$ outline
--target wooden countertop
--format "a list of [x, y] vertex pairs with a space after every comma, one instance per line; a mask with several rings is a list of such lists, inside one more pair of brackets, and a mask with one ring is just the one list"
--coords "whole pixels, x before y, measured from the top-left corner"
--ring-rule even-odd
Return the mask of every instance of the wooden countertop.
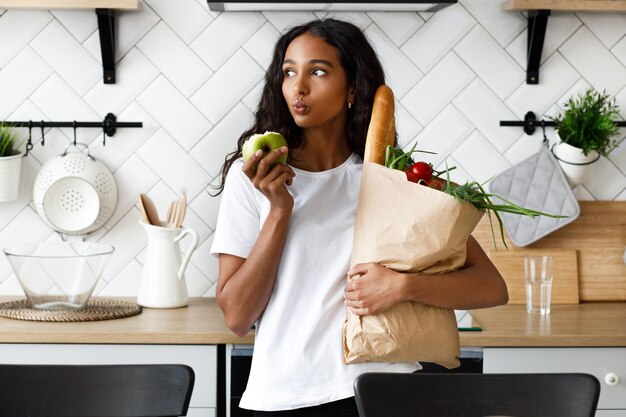
[[587, 347], [595, 346], [602, 347], [626, 347], [626, 302], [602, 302], [599, 303], [563, 304], [551, 306], [551, 315], [526, 314], [525, 305], [511, 305], [471, 311], [472, 315], [484, 329], [480, 332], [460, 332], [462, 346], [495, 347]]
[[585, 12], [622, 12], [626, 11], [626, 0], [507, 0], [502, 5], [502, 10], [549, 10], [562, 11]]
[[[88, 322], [60, 323], [26, 321], [0, 318], [0, 343], [80, 343], [89, 344], [252, 344], [254, 339], [253, 332], [244, 337], [239, 337], [230, 332], [224, 324], [222, 314], [213, 298], [192, 298], [188, 307], [175, 309], [154, 309], [144, 308], [142, 313], [136, 316], [122, 319]], [[483, 331], [461, 331], [461, 346], [472, 347], [589, 346], [617, 346], [626, 347], [626, 302], [603, 302], [571, 305], [553, 305], [551, 314], [546, 317], [527, 314], [523, 305], [512, 305], [472, 311], [474, 318], [482, 325]], [[2, 301], [7, 301], [8, 297], [2, 297]]]
[[[0, 317], [0, 343], [74, 343], [97, 344], [226, 344], [253, 343], [253, 333], [241, 338], [230, 332], [224, 323], [223, 316], [214, 298], [191, 298], [188, 307], [172, 309], [158, 309], [144, 308], [141, 314], [131, 317], [111, 320], [65, 323], [24, 321]], [[2, 297], [2, 301], [9, 301], [8, 297]], [[128, 301], [136, 301], [132, 297]]]

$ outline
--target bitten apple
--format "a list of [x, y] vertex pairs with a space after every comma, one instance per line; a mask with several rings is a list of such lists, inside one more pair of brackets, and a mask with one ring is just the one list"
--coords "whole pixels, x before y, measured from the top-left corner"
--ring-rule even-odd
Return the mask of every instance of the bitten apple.
[[[286, 140], [280, 133], [267, 131], [263, 134], [255, 134], [253, 135], [245, 141], [242, 147], [242, 152], [243, 160], [246, 161], [259, 150], [263, 150], [263, 156], [275, 150], [288, 145]], [[277, 161], [276, 164], [281, 164], [287, 162], [287, 154], [283, 154]]]

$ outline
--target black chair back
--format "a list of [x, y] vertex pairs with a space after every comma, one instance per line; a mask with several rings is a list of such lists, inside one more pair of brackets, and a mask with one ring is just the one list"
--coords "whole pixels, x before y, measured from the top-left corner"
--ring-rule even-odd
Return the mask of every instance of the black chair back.
[[184, 365], [159, 365], [0, 365], [0, 417], [173, 417], [186, 415], [193, 388], [195, 377], [191, 367]]
[[555, 374], [433, 374], [364, 373], [356, 379], [354, 387], [360, 417], [477, 417], [496, 416], [519, 417], [594, 417], [601, 385], [593, 375], [579, 373]]

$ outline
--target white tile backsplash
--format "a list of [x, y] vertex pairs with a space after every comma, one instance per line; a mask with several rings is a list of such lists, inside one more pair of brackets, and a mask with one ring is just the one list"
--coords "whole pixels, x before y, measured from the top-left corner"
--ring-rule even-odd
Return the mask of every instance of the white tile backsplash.
[[614, 46], [616, 42], [626, 35], [626, 15], [621, 13], [577, 13], [578, 17], [582, 20], [587, 28], [609, 49]]
[[93, 87], [84, 97], [86, 102], [94, 109], [103, 116], [110, 112], [117, 114], [133, 101], [159, 74], [159, 70], [137, 49], [133, 49], [116, 65], [118, 74], [117, 79], [115, 84], [105, 84], [100, 82]]
[[175, 140], [162, 129], [160, 129], [137, 151], [137, 155], [158, 174], [161, 179], [173, 190], [178, 193], [186, 190], [188, 197], [192, 199], [205, 188], [209, 181], [208, 174], [179, 143]]
[[588, 191], [598, 200], [607, 200], [612, 199], [626, 187], [626, 178], [618, 169], [615, 165], [605, 158], [601, 158], [590, 167], [590, 172], [583, 184]]
[[144, 90], [137, 98], [138, 103], [151, 114], [154, 119], [187, 150], [189, 150], [212, 126], [210, 122], [162, 75], [161, 75]]
[[503, 47], [507, 46], [511, 42], [521, 33], [526, 31], [527, 23], [527, 19], [519, 12], [513, 12], [503, 13], [500, 8], [502, 0], [461, 0], [461, 4], [478, 20], [483, 28]]
[[265, 23], [262, 27], [253, 34], [243, 45], [243, 49], [263, 68], [268, 68], [271, 62], [273, 53], [273, 46], [280, 35], [278, 31], [269, 23]]
[[537, 85], [521, 84], [513, 94], [512, 94], [504, 101], [514, 112], [521, 121], [527, 111], [533, 111], [538, 116], [542, 114], [551, 106], [570, 88], [575, 84], [581, 75], [557, 52], [541, 67], [539, 76], [541, 84]]
[[[0, 117], [4, 119], [27, 98], [52, 74], [52, 70], [49, 65], [38, 56], [31, 48], [27, 46], [16, 55], [0, 72], [0, 89], [3, 93], [3, 98], [0, 102]], [[17, 78], [21, 82], [16, 82]]]
[[208, 65], [211, 69], [216, 70], [220, 68], [258, 29], [262, 27], [265, 21], [259, 13], [245, 12], [241, 13], [223, 13], [216, 19], [191, 43], [191, 47]]
[[495, 93], [503, 100], [507, 98], [518, 86], [524, 82], [526, 77], [522, 67], [514, 61], [506, 51], [502, 49], [481, 26], [477, 26], [453, 49]]
[[[396, 122], [399, 144], [406, 149], [417, 139], [419, 148], [434, 151], [437, 155], [419, 154], [441, 170], [445, 163], [458, 166], [450, 175], [454, 181], [484, 180], [537, 152], [543, 139], [540, 128], [530, 137], [520, 128], [499, 126], [499, 120], [521, 120], [530, 109], [539, 117], [558, 114], [567, 98], [591, 85], [608, 89], [622, 109], [621, 116], [626, 120], [626, 15], [553, 13], [549, 19], [538, 85], [525, 85], [527, 31], [525, 13], [501, 11], [500, 0], [464, 0], [437, 13], [381, 12], [317, 12], [218, 13], [209, 11], [205, 0], [140, 0], [140, 10], [116, 13], [116, 84], [103, 84], [97, 18], [93, 10], [9, 10], [0, 14], [0, 117], [9, 120], [99, 121], [110, 111], [121, 121], [142, 121], [143, 129], [119, 128], [103, 147], [100, 129], [78, 129], [78, 140], [90, 143], [90, 151], [113, 171], [118, 185], [118, 206], [107, 225], [86, 238], [113, 244], [117, 250], [95, 292], [105, 296], [136, 296], [147, 242], [136, 204], [139, 192], [149, 193], [164, 218], [168, 204], [186, 190], [189, 203], [185, 226], [196, 229], [201, 240], [187, 271], [187, 284], [191, 296], [214, 296], [218, 259], [209, 253], [221, 197], [212, 197], [224, 156], [235, 148], [237, 138], [251, 123], [277, 36], [289, 27], [319, 17], [333, 17], [351, 21], [365, 31], [379, 55], [396, 97]], [[31, 199], [32, 183], [42, 164], [59, 154], [73, 138], [73, 129], [47, 129], [43, 148], [40, 129], [33, 129], [34, 150], [25, 161], [19, 200], [0, 205], [0, 247], [21, 241], [40, 241], [61, 239], [35, 213]], [[626, 139], [617, 150], [594, 166], [590, 177], [573, 191], [579, 200], [626, 200]], [[5, 259], [0, 256], [0, 294], [23, 294]], [[553, 144], [555, 129], [549, 128], [546, 133]]]
[[3, 68], [54, 18], [49, 12], [41, 10], [8, 10], [2, 16], [0, 20], [0, 68]]
[[[498, 174], [510, 167], [506, 160], [480, 132], [474, 131], [467, 139], [452, 152], [452, 155], [472, 177], [476, 181], [482, 184], [489, 180]], [[485, 159], [490, 163], [484, 163]], [[480, 154], [480, 158], [476, 157]]]
[[169, 28], [164, 22], [160, 22], [136, 45], [150, 61], [187, 97], [188, 97], [204, 82], [209, 78], [212, 72], [204, 63], [178, 35]]
[[419, 17], [419, 15], [411, 13], [391, 12], [370, 12], [368, 15], [380, 29], [383, 32], [393, 41], [395, 45], [400, 46], [406, 42], [424, 23], [424, 20]]
[[243, 104], [238, 103], [233, 110], [228, 113], [190, 152], [198, 163], [205, 166], [211, 177], [215, 177], [218, 173], [224, 161], [224, 156], [236, 150], [237, 145], [237, 141], [242, 132], [242, 126], [248, 126], [252, 123], [253, 115]]
[[448, 7], [435, 14], [401, 47], [402, 51], [424, 72], [430, 71], [436, 64], [440, 60], [476, 25], [475, 19], [462, 7]]
[[[474, 79], [475, 75], [473, 71], [452, 51], [443, 59], [402, 98], [401, 102], [410, 113], [423, 125], [428, 123], [446, 106]], [[424, 100], [425, 97], [430, 97], [430, 100]]]
[[[99, 115], [62, 79], [55, 72], [30, 96], [30, 100], [47, 116], [48, 120], [67, 121], [79, 120], [82, 121], [102, 121], [105, 115]], [[89, 143], [98, 133], [93, 129], [80, 128], [76, 129], [76, 142]], [[70, 128], [63, 128], [61, 129], [68, 138], [73, 141], [74, 137], [74, 130]]]
[[[159, 22], [160, 17], [153, 12], [152, 9], [140, 1], [140, 10], [136, 11], [118, 11], [115, 18], [116, 36], [116, 41], [115, 58], [116, 62], [126, 55], [149, 30]], [[96, 30], [83, 44], [86, 48], [98, 62], [101, 62], [101, 54], [99, 34]]]
[[82, 95], [102, 78], [102, 67], [67, 30], [56, 21], [52, 21], [30, 44], [37, 54], [47, 62], [58, 75], [80, 95]]
[[492, 144], [501, 153], [505, 152], [519, 137], [520, 132], [519, 129], [509, 128], [503, 128], [499, 126], [499, 120], [516, 120], [515, 114], [503, 103], [499, 99], [485, 84], [480, 78], [476, 78], [459, 94], [451, 100], [454, 104], [477, 128]]
[[194, 0], [179, 0], [175, 1], [167, 0], [146, 0], [148, 4], [162, 20], [166, 24], [187, 44], [191, 43], [214, 18], [209, 12], [207, 8], [203, 6]]
[[[541, 58], [541, 65], [558, 50], [557, 49], [583, 24], [579, 18], [573, 13], [554, 13], [549, 18], [549, 28], [546, 32]], [[524, 68], [526, 67], [528, 49], [527, 47], [528, 31], [525, 30], [505, 48], [517, 62]]]
[[610, 51], [606, 49], [596, 36], [584, 25], [559, 49], [564, 58], [580, 72], [593, 87], [599, 90], [607, 89], [608, 91], [615, 92], [619, 91], [626, 83], [626, 68]]
[[365, 32], [368, 38], [382, 62], [389, 63], [385, 70], [386, 80], [386, 84], [392, 88], [396, 97], [401, 97], [417, 82], [422, 78], [423, 74], [378, 27], [372, 24]]
[[448, 105], [436, 118], [423, 129], [417, 137], [418, 143], [417, 149], [421, 149], [437, 153], [435, 155], [425, 154], [419, 153], [422, 160], [437, 165], [443, 161], [458, 145], [468, 138], [475, 128], [466, 117], [465, 117], [452, 105]]
[[247, 93], [262, 79], [264, 72], [258, 64], [243, 50], [239, 50], [191, 97], [191, 102], [197, 106], [208, 119], [211, 123], [215, 124], [230, 111], [241, 98], [241, 97]]
[[76, 40], [82, 44], [91, 34], [98, 30], [97, 14], [92, 10], [53, 9], [49, 11], [58, 21]]

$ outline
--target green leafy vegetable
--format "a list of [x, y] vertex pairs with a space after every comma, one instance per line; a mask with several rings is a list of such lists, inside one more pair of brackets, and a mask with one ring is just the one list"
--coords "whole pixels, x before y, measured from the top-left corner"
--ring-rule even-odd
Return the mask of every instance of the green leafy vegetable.
[[[456, 167], [448, 168], [446, 164], [446, 170], [438, 171], [433, 170], [433, 180], [426, 184], [422, 184], [441, 191], [450, 195], [459, 201], [472, 203], [477, 209], [487, 213], [491, 227], [494, 246], [497, 247], [495, 236], [493, 229], [492, 214], [495, 216], [499, 224], [500, 233], [504, 246], [508, 248], [505, 240], [503, 224], [499, 213], [503, 212], [528, 216], [532, 218], [539, 216], [544, 216], [554, 218], [565, 218], [566, 216], [546, 213], [522, 207], [502, 197], [495, 194], [487, 193], [481, 184], [475, 181], [467, 182], [461, 185], [455, 183], [450, 180], [449, 172]], [[410, 154], [417, 152], [434, 153], [421, 150], [415, 150], [416, 144], [414, 144], [410, 151], [405, 153], [399, 148], [388, 146], [386, 152], [386, 164], [387, 168], [405, 170], [413, 164]], [[498, 199], [502, 201], [502, 205], [493, 203], [492, 199]], [[445, 173], [445, 179], [440, 177]]]

